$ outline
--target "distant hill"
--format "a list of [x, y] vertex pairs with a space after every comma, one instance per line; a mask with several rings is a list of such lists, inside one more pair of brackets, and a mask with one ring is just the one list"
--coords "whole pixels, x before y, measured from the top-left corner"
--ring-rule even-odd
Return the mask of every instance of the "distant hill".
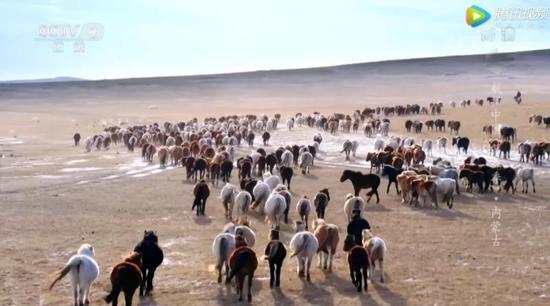
[[345, 96], [351, 99], [360, 99], [368, 95], [378, 94], [378, 98], [384, 97], [382, 88], [390, 87], [396, 89], [398, 93], [409, 96], [415, 89], [415, 83], [425, 83], [434, 86], [468, 82], [490, 88], [490, 83], [497, 80], [513, 92], [519, 88], [526, 90], [534, 82], [546, 82], [550, 77], [550, 49], [533, 51], [409, 59], [341, 65], [337, 66], [281, 70], [267, 70], [221, 74], [96, 80], [85, 80], [70, 77], [25, 81], [16, 81], [0, 83], [0, 103], [13, 100], [46, 101], [46, 98], [54, 98], [57, 102], [82, 100], [87, 101], [91, 98], [99, 98], [99, 100], [134, 101], [200, 100], [204, 98], [213, 98], [221, 100], [237, 100], [241, 97], [256, 97], [260, 100], [267, 97], [280, 99], [323, 96], [334, 101]]
[[42, 83], [63, 82], [85, 81], [86, 81], [86, 79], [74, 77], [64, 76], [59, 76], [61, 77], [50, 78], [32, 79], [20, 80], [16, 80], [0, 81], [0, 84], [12, 84], [31, 83]]

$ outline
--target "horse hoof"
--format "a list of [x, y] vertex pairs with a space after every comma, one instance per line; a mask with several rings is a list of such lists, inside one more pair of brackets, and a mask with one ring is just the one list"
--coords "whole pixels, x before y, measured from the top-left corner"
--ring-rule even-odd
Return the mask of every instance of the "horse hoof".
[[243, 298], [241, 297], [240, 296], [238, 300], [239, 302], [243, 301]]

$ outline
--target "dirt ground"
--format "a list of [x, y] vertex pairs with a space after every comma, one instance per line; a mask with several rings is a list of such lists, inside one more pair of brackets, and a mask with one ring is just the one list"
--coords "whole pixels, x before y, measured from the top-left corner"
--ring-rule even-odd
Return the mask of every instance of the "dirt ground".
[[[282, 104], [280, 99], [265, 97], [262, 109], [256, 97], [242, 98], [236, 104], [208, 101], [201, 107], [185, 107], [184, 102], [161, 99], [119, 103], [115, 100], [95, 98], [88, 104], [82, 100], [60, 102], [36, 100], [23, 103], [4, 100], [0, 110], [1, 163], [0, 170], [0, 238], [0, 305], [70, 305], [72, 299], [68, 279], [62, 280], [51, 292], [46, 289], [52, 273], [60, 268], [84, 241], [95, 247], [101, 273], [91, 292], [91, 305], [99, 305], [110, 287], [109, 272], [140, 241], [144, 229], [155, 229], [165, 253], [165, 262], [156, 272], [154, 295], [140, 301], [140, 305], [226, 305], [238, 303], [234, 288], [217, 284], [211, 248], [212, 240], [225, 224], [223, 208], [218, 197], [221, 187], [214, 187], [206, 209], [207, 217], [195, 217], [191, 211], [193, 183], [185, 180], [183, 168], [156, 172], [158, 161], [150, 168], [132, 168], [132, 161], [139, 158], [137, 153], [128, 153], [124, 147], [113, 147], [108, 151], [84, 153], [82, 147], [72, 148], [72, 134], [77, 130], [85, 137], [101, 131], [101, 121], [160, 122], [237, 113], [283, 113], [283, 118], [297, 111], [308, 113], [315, 111], [350, 113], [362, 103], [348, 98], [324, 104], [314, 104], [315, 98], [308, 96], [307, 103], [296, 103], [297, 97]], [[261, 261], [253, 285], [253, 305], [548, 305], [550, 297], [550, 226], [548, 161], [536, 171], [537, 193], [511, 195], [502, 193], [472, 194], [465, 192], [456, 197], [454, 209], [413, 208], [403, 205], [393, 189], [386, 195], [385, 188], [387, 180], [383, 177], [380, 204], [368, 203], [365, 213], [375, 233], [386, 241], [389, 253], [385, 261], [386, 284], [370, 283], [368, 293], [358, 294], [352, 285], [341, 244], [334, 260], [333, 273], [326, 273], [315, 265], [312, 269], [312, 283], [307, 283], [297, 277], [295, 260], [286, 258], [280, 290], [270, 290], [268, 266]], [[321, 188], [329, 188], [332, 198], [327, 213], [327, 221], [340, 227], [342, 241], [346, 225], [343, 209], [343, 197], [352, 190], [350, 182], [341, 183], [337, 180], [345, 166], [344, 156], [341, 165], [318, 162], [309, 175], [296, 174], [292, 186], [293, 204], [304, 193], [311, 197]], [[529, 125], [528, 116], [533, 113], [549, 115], [547, 102], [550, 97], [541, 84], [520, 107], [511, 102], [511, 88], [507, 93], [507, 99], [499, 108], [501, 115], [498, 122], [510, 124], [518, 129], [520, 140], [549, 141], [549, 129]], [[493, 123], [490, 106], [450, 109], [445, 104], [443, 119], [462, 120], [461, 135], [469, 136], [478, 150], [486, 149], [486, 138], [481, 132], [481, 126]], [[451, 85], [436, 88], [418, 84], [410, 100], [420, 100], [426, 90], [430, 89], [430, 96], [453, 95], [480, 87], [465, 82], [458, 90]], [[250, 224], [257, 234], [256, 251], [260, 255], [267, 243], [268, 227], [261, 218], [253, 214]], [[369, 100], [369, 105], [398, 104], [404, 94], [390, 85], [374, 93], [395, 97], [387, 101]], [[428, 116], [392, 118], [391, 134], [405, 135], [404, 119], [428, 119]], [[494, 246], [491, 228], [494, 221], [499, 221], [500, 246]], [[282, 239], [287, 245], [293, 233], [291, 226], [282, 225]], [[417, 139], [435, 139], [439, 134], [424, 131]], [[297, 133], [312, 136], [315, 130], [302, 127]], [[357, 157], [362, 159], [370, 148], [362, 147]], [[285, 135], [291, 139], [294, 132], [280, 132], [274, 138]], [[291, 220], [297, 218], [294, 205], [290, 211]], [[248, 148], [240, 148], [239, 155], [248, 153]], [[500, 220], [494, 213], [495, 208], [500, 209]], [[235, 171], [231, 183], [237, 180]], [[158, 108], [147, 108], [154, 103]]]

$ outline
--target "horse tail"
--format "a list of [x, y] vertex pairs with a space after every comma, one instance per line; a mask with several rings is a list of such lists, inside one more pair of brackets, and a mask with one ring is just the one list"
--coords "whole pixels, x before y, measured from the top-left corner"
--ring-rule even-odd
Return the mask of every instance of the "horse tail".
[[303, 252], [307, 247], [309, 240], [307, 235], [303, 235], [303, 240], [301, 245], [291, 254], [290, 258], [291, 258]]
[[75, 257], [70, 259], [70, 260], [65, 266], [62, 270], [58, 271], [54, 274], [55, 278], [51, 283], [49, 287], [50, 291], [52, 289], [56, 282], [63, 278], [72, 268], [76, 268], [78, 272], [81, 261], [79, 257]]
[[230, 282], [233, 277], [243, 268], [244, 268], [248, 261], [250, 256], [249, 252], [245, 251], [237, 253], [236, 255], [235, 264], [230, 270], [227, 278], [227, 282]]
[[224, 257], [226, 257], [227, 245], [227, 239], [224, 237], [223, 236], [220, 240], [219, 253], [219, 259], [218, 264], [220, 267], [222, 263], [226, 261], [227, 258]]
[[332, 247], [332, 242], [334, 234], [334, 232], [336, 229], [330, 226], [328, 226], [327, 229], [327, 236], [326, 240], [327, 246], [327, 250], [329, 251], [329, 255], [331, 251], [333, 246]]
[[108, 304], [110, 304], [116, 297], [117, 292], [119, 292], [119, 290], [118, 288], [113, 286], [112, 290], [111, 291], [108, 295], [104, 297], [104, 301]]

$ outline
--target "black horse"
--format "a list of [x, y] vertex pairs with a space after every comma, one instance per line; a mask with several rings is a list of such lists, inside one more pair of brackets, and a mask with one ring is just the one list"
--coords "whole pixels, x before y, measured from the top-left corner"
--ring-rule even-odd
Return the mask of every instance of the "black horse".
[[158, 238], [154, 231], [149, 231], [145, 230], [143, 240], [135, 246], [134, 251], [139, 253], [142, 257], [142, 261], [141, 270], [143, 276], [141, 285], [140, 286], [140, 296], [143, 296], [149, 293], [153, 290], [153, 280], [157, 267], [160, 266], [163, 261], [163, 253], [162, 249], [158, 245]]
[[200, 182], [196, 184], [193, 190], [193, 194], [195, 197], [192, 208], [192, 211], [196, 207], [197, 209], [196, 213], [198, 217], [200, 215], [205, 215], [205, 211], [206, 201], [207, 199], [210, 195], [210, 191], [208, 185], [205, 180], [201, 180]]
[[344, 170], [340, 179], [340, 182], [343, 182], [349, 179], [351, 181], [354, 188], [355, 196], [359, 196], [360, 189], [364, 189], [371, 188], [371, 191], [367, 193], [368, 199], [367, 197], [367, 202], [369, 202], [373, 194], [376, 195], [377, 203], [379, 203], [379, 195], [377, 190], [380, 184], [380, 179], [378, 175], [374, 174], [368, 174], [364, 175], [360, 172], [349, 170]]
[[266, 163], [268, 171], [272, 174], [273, 174], [273, 170], [277, 164], [278, 163], [276, 154], [274, 153], [272, 153], [266, 156]]
[[286, 248], [283, 243], [279, 241], [279, 232], [276, 230], [272, 230], [270, 234], [270, 241], [267, 245], [264, 252], [265, 258], [269, 262], [270, 274], [270, 288], [276, 287], [280, 287], [280, 277], [282, 265], [287, 254]]
[[221, 176], [224, 183], [229, 182], [232, 170], [233, 170], [233, 164], [231, 161], [227, 160], [225, 160], [221, 165]]
[[287, 167], [281, 166], [279, 170], [281, 175], [283, 185], [286, 182], [287, 185], [289, 190], [291, 189], [290, 187], [292, 176], [293, 178], [293, 171], [292, 167]]
[[324, 219], [325, 217], [325, 210], [330, 200], [330, 196], [329, 192], [327, 188], [320, 190], [316, 195], [314, 199], [314, 205], [316, 209], [316, 213], [318, 218]]
[[404, 170], [396, 168], [390, 165], [385, 164], [384, 166], [381, 174], [383, 177], [386, 176], [388, 177], [387, 193], [389, 193], [390, 187], [393, 182], [395, 185], [396, 191], [399, 196], [400, 192], [398, 185], [397, 178], [397, 176]]
[[452, 138], [452, 145], [455, 146], [456, 144], [457, 148], [457, 153], [460, 153], [460, 149], [463, 149], [464, 153], [467, 154], [470, 141], [469, 138], [465, 137], [458, 137], [458, 136]]

